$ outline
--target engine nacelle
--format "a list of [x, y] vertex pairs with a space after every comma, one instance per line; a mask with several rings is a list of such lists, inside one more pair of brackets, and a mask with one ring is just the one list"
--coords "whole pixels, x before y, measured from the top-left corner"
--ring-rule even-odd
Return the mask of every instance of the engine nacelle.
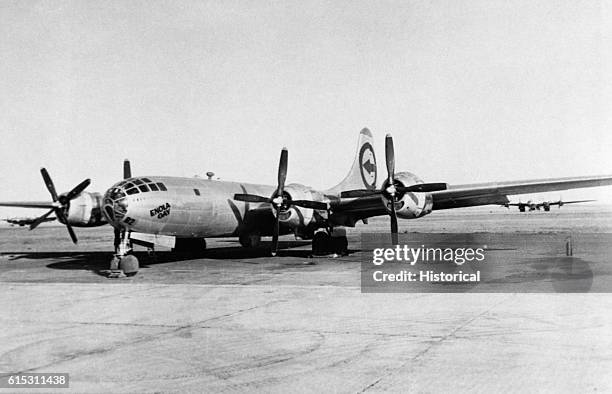
[[107, 223], [106, 219], [102, 216], [102, 195], [98, 193], [83, 192], [70, 201], [66, 214], [67, 220], [69, 224], [75, 227], [93, 227], [103, 225]]
[[[431, 193], [427, 193], [407, 192], [400, 196], [399, 200], [395, 204], [396, 213], [399, 218], [406, 219], [414, 219], [431, 213], [433, 205], [433, 198]], [[408, 172], [403, 172], [395, 174], [396, 186], [409, 186], [417, 184], [424, 183], [420, 178], [413, 174]], [[389, 213], [391, 209], [390, 207], [391, 201], [383, 194], [382, 198], [386, 208]], [[384, 189], [388, 187], [388, 179], [383, 182], [382, 188]]]
[[[312, 222], [314, 213], [313, 209], [291, 206], [289, 202], [289, 208], [281, 210], [280, 215], [280, 221], [285, 224], [291, 227], [306, 227]], [[323, 200], [321, 194], [303, 185], [297, 184], [288, 184], [284, 190], [287, 195], [289, 200], [310, 200], [321, 201]]]

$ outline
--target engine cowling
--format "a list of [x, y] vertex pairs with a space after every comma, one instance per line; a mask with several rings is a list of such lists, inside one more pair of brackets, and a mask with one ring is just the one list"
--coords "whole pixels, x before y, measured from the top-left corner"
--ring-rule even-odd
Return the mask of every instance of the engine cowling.
[[313, 221], [314, 211], [313, 209], [294, 206], [290, 204], [290, 200], [305, 200], [322, 201], [323, 199], [319, 193], [303, 185], [297, 184], [290, 184], [286, 186], [284, 191], [288, 197], [289, 203], [289, 207], [285, 209], [281, 209], [280, 216], [280, 221], [285, 224], [293, 228], [302, 226], [306, 227]]
[[106, 219], [102, 216], [102, 195], [99, 193], [82, 192], [76, 197], [70, 201], [69, 206], [66, 212], [66, 217], [69, 224], [75, 227], [93, 227], [103, 225], [107, 223]]
[[[431, 213], [433, 206], [433, 198], [431, 193], [426, 193], [408, 192], [398, 196], [398, 200], [395, 204], [396, 213], [399, 218], [406, 219], [414, 219]], [[396, 186], [411, 186], [417, 184], [424, 183], [420, 178], [413, 174], [408, 172], [395, 173]], [[391, 210], [390, 205], [392, 201], [383, 194], [381, 198], [382, 198], [386, 208], [390, 212]], [[388, 186], [388, 180], [385, 180], [382, 185], [382, 189], [386, 189]]]

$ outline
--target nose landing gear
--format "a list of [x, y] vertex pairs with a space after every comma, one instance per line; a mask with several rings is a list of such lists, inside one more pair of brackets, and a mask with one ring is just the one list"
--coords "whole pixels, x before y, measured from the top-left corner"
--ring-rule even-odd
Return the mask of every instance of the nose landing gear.
[[139, 266], [138, 260], [131, 252], [133, 250], [129, 232], [124, 229], [115, 229], [115, 238], [114, 242], [115, 248], [115, 253], [110, 263], [110, 269], [104, 272], [110, 278], [116, 278], [124, 276], [133, 276], [138, 272]]

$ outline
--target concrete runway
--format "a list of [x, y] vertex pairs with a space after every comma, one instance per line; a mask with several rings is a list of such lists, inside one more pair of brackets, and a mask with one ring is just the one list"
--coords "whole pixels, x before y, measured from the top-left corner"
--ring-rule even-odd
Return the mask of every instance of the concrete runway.
[[[109, 228], [79, 229], [79, 246], [70, 245], [65, 228], [44, 226], [33, 232], [17, 228], [0, 228], [0, 323], [0, 372], [70, 372], [70, 392], [244, 392], [358, 392], [522, 391], [563, 392], [612, 391], [612, 297], [605, 293], [569, 294], [523, 294], [520, 283], [514, 292], [498, 294], [467, 293], [433, 294], [365, 294], [360, 292], [360, 250], [341, 258], [310, 258], [306, 243], [286, 242], [292, 247], [273, 260], [262, 251], [245, 251], [233, 240], [209, 240], [210, 251], [201, 259], [176, 261], [167, 252], [160, 252], [157, 261], [147, 261], [141, 252], [143, 267], [136, 277], [111, 280], [96, 273], [109, 262], [113, 236]], [[541, 236], [555, 234], [612, 233], [611, 213], [567, 208], [556, 212], [525, 214], [495, 210], [494, 214], [473, 211], [439, 212], [418, 221], [401, 221], [401, 230], [447, 233], [508, 232], [537, 245]], [[612, 266], [607, 264], [609, 246], [601, 242], [595, 247], [577, 247], [576, 254], [591, 265], [594, 289], [602, 292], [611, 280]], [[355, 250], [359, 245], [359, 231], [384, 231], [389, 224], [383, 219], [349, 232], [350, 245]], [[534, 260], [553, 253], [548, 247], [543, 253], [526, 248], [524, 258]]]

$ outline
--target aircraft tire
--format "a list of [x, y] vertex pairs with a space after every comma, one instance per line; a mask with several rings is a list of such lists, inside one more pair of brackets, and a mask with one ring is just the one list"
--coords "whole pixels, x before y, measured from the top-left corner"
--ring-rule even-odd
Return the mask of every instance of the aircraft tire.
[[314, 234], [312, 245], [312, 251], [313, 255], [325, 255], [335, 253], [340, 255], [344, 255], [348, 253], [348, 240], [346, 236], [333, 237], [329, 236], [326, 232], [318, 232]]
[[254, 233], [244, 233], [246, 234], [241, 234], [239, 237], [239, 241], [242, 246], [246, 248], [256, 248], [260, 243], [261, 238], [260, 234]]
[[133, 255], [126, 255], [120, 259], [119, 268], [123, 271], [126, 276], [131, 276], [135, 275], [138, 271], [139, 267], [139, 263], [137, 258]]
[[313, 255], [324, 255], [329, 253], [331, 237], [325, 232], [321, 231], [314, 234], [312, 242], [312, 251]]
[[340, 255], [344, 255], [348, 254], [348, 240], [346, 236], [341, 236], [339, 237], [332, 237], [332, 244], [334, 252]]
[[176, 241], [175, 246], [172, 250], [176, 253], [188, 256], [198, 256], [204, 253], [206, 246], [206, 240], [203, 238], [177, 238]]

